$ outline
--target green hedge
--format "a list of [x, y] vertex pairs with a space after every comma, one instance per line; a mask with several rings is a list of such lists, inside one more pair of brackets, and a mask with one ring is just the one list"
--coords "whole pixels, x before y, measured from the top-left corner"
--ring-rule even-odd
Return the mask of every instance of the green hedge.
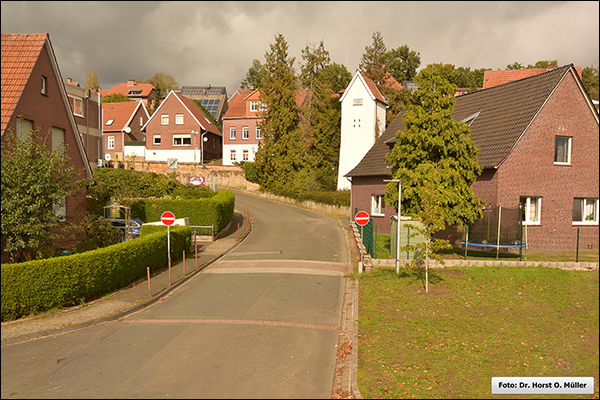
[[[100, 297], [122, 288], [136, 280], [146, 276], [148, 266], [152, 272], [168, 266], [166, 231], [151, 234], [129, 241], [103, 248], [73, 255], [13, 264], [1, 264], [1, 314], [2, 322], [58, 308], [74, 306]], [[190, 249], [192, 228], [184, 226], [170, 229], [171, 243], [171, 260], [178, 260], [182, 258], [182, 252]]]
[[233, 216], [235, 201], [235, 194], [231, 191], [221, 190], [213, 198], [172, 200], [170, 199], [146, 199], [136, 200], [131, 206], [132, 216], [147, 222], [152, 222], [159, 221], [163, 211], [172, 211], [176, 218], [189, 218], [190, 225], [197, 226], [214, 226], [216, 234], [226, 227], [230, 222]]

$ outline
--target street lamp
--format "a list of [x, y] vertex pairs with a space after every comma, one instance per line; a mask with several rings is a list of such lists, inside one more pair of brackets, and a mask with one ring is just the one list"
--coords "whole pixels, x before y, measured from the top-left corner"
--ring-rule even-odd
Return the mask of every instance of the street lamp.
[[399, 273], [399, 264], [400, 242], [400, 226], [401, 204], [401, 179], [394, 179], [390, 180], [384, 180], [384, 182], [398, 182], [398, 210], [397, 233], [397, 242], [396, 263], [396, 271], [398, 275]]

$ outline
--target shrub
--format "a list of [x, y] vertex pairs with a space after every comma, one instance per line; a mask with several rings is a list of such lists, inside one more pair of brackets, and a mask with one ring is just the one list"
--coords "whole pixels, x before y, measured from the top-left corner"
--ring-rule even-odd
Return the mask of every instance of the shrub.
[[259, 183], [258, 180], [258, 174], [256, 170], [256, 167], [254, 162], [243, 161], [238, 163], [238, 165], [240, 165], [244, 171], [245, 177], [246, 180], [253, 183]]
[[114, 227], [112, 223], [108, 220], [87, 215], [82, 222], [79, 228], [82, 229], [85, 235], [84, 239], [75, 245], [75, 252], [80, 253], [105, 247], [117, 243], [120, 234], [120, 230]]
[[[2, 321], [10, 320], [60, 307], [68, 307], [98, 298], [121, 288], [146, 275], [148, 266], [151, 272], [165, 267], [168, 262], [166, 232], [158, 232], [136, 239], [111, 246], [78, 254], [41, 260], [37, 260], [16, 264], [1, 264], [1, 315]], [[192, 228], [184, 226], [171, 228], [171, 259], [180, 260], [183, 250], [190, 251]]]

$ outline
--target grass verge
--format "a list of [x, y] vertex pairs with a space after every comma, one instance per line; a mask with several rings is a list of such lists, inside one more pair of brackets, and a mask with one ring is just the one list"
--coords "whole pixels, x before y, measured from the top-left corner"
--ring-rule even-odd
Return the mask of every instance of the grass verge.
[[[359, 335], [358, 384], [363, 398], [490, 398], [515, 397], [510, 395], [491, 395], [491, 378], [497, 376], [527, 377], [532, 376], [593, 376], [595, 380], [595, 395], [560, 395], [561, 398], [598, 398], [599, 362], [599, 273], [545, 268], [493, 267], [456, 267], [429, 271], [429, 293], [425, 293], [422, 272], [414, 269], [402, 269], [398, 276], [392, 266], [353, 276], [359, 279]], [[527, 395], [528, 398], [556, 398], [556, 395]]]

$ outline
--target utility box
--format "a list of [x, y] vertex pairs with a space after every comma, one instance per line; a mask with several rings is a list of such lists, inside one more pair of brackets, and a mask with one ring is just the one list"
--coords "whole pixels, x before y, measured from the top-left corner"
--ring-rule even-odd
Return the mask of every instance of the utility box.
[[[400, 249], [404, 246], [408, 245], [412, 245], [425, 242], [425, 236], [419, 233], [415, 227], [422, 227], [423, 226], [421, 222], [407, 218], [406, 219], [401, 217], [400, 226]], [[397, 216], [391, 216], [390, 250], [390, 254], [393, 259], [396, 259], [397, 246], [398, 220]], [[408, 259], [410, 260], [415, 259], [416, 253], [415, 251], [404, 251], [400, 250], [400, 259]], [[409, 227], [406, 225], [413, 225], [414, 227]], [[409, 236], [416, 233], [416, 236]]]

